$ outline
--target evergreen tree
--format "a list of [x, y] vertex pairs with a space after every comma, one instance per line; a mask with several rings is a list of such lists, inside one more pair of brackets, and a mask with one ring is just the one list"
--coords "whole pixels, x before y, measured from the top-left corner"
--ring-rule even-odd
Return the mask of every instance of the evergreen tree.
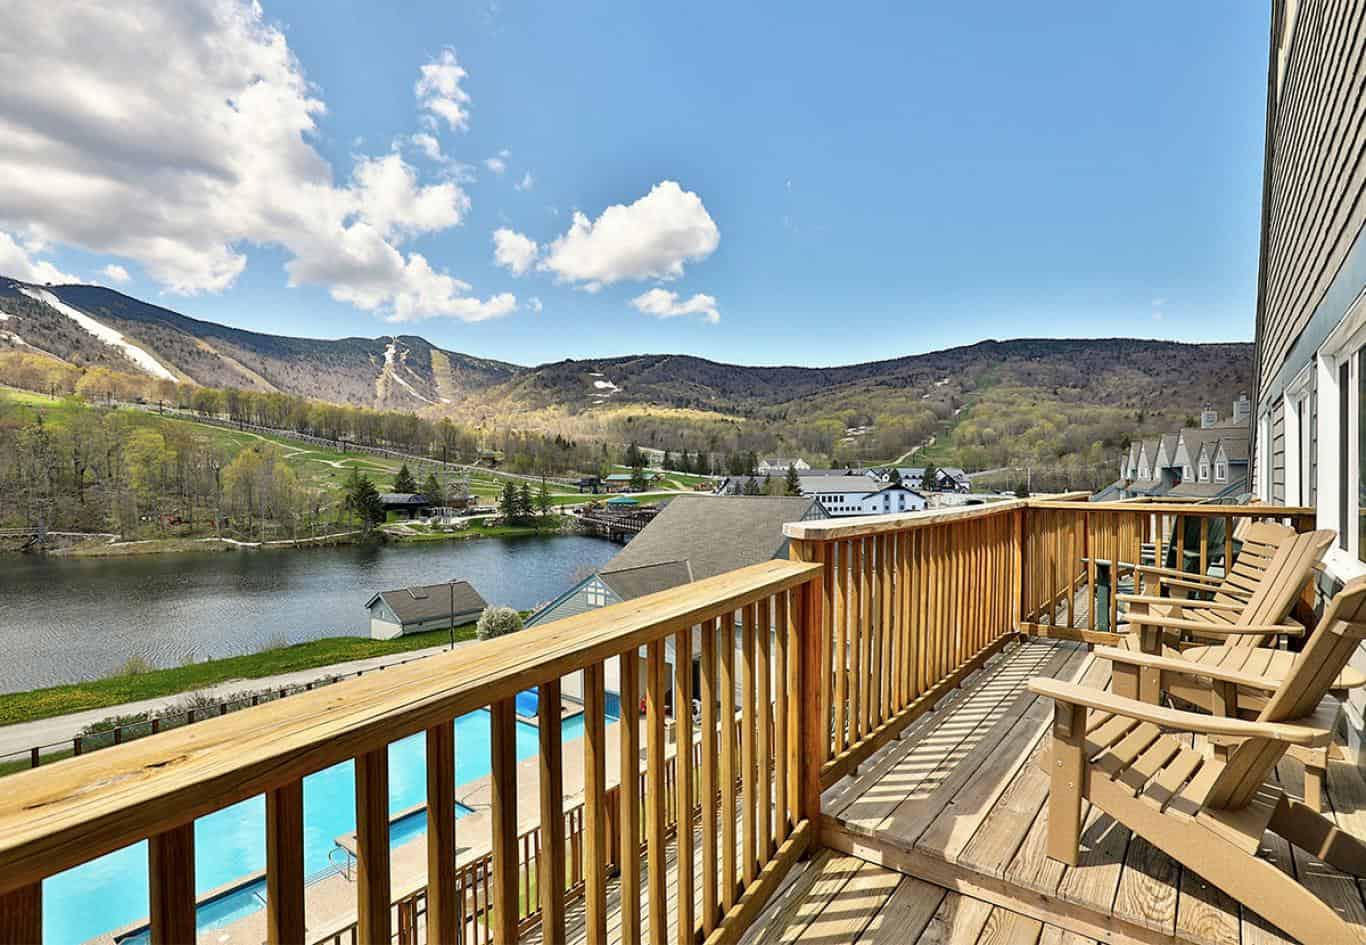
[[899, 468], [894, 466], [890, 470], [889, 480], [892, 485], [900, 486], [903, 482], [901, 473]]
[[751, 496], [763, 494], [756, 478], [752, 476], [746, 479], [743, 488], [743, 494]]
[[424, 482], [422, 488], [422, 492], [430, 502], [444, 505], [445, 497], [444, 491], [434, 473], [430, 473]]
[[537, 496], [537, 506], [542, 517], [549, 516], [553, 506], [546, 482], [542, 479]]
[[673, 463], [673, 459], [670, 452], [666, 449], [663, 453], [661, 461], [661, 469], [666, 471], [674, 468]]
[[923, 480], [923, 487], [927, 490], [937, 490], [939, 485], [938, 480], [938, 470], [932, 465], [927, 465], [924, 471]]
[[401, 466], [393, 481], [393, 491], [397, 493], [415, 493], [418, 489], [414, 478], [408, 468], [406, 462]]
[[359, 519], [363, 530], [368, 533], [375, 525], [383, 522], [386, 514], [375, 486], [368, 477], [359, 475], [353, 467], [351, 476], [346, 483], [346, 496], [344, 502], [346, 510]]
[[516, 519], [518, 510], [518, 498], [516, 486], [511, 480], [506, 480], [499, 498], [499, 512], [505, 522], [510, 524]]
[[529, 484], [524, 481], [517, 493], [517, 500], [516, 517], [519, 522], [528, 522], [532, 520], [534, 513], [533, 501]]
[[799, 496], [801, 492], [800, 478], [794, 464], [790, 464], [787, 469], [785, 480], [785, 493], [789, 496]]

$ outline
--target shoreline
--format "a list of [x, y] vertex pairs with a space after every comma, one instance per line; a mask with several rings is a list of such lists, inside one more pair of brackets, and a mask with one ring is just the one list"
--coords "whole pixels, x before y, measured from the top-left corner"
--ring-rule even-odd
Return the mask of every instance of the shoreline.
[[89, 540], [66, 546], [36, 551], [0, 550], [0, 561], [9, 556], [47, 555], [59, 558], [82, 559], [110, 558], [162, 554], [245, 552], [261, 552], [333, 547], [371, 543], [418, 544], [529, 537], [550, 537], [585, 534], [568, 515], [557, 515], [554, 526], [470, 526], [452, 531], [430, 531], [406, 534], [398, 530], [410, 527], [406, 522], [385, 523], [366, 536], [360, 529], [307, 538], [260, 541], [245, 541], [221, 536], [175, 537], [101, 541]]

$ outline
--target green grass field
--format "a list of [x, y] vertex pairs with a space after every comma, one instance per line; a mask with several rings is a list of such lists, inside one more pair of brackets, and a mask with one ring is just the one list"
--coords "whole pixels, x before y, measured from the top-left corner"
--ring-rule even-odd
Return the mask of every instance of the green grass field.
[[[248, 680], [356, 660], [443, 645], [449, 641], [449, 630], [443, 629], [405, 636], [391, 641], [378, 641], [363, 637], [335, 637], [266, 650], [258, 653], [201, 662], [188, 665], [16, 693], [0, 694], [0, 725], [36, 720], [74, 712], [108, 707], [134, 701], [176, 695], [237, 679], [244, 680], [243, 689], [251, 689]], [[456, 627], [457, 641], [474, 637], [474, 623]]]

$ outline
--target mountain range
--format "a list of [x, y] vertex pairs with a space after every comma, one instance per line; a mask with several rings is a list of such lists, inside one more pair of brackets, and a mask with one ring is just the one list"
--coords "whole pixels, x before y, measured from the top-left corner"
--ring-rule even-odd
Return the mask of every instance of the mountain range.
[[1046, 391], [1067, 401], [1133, 409], [1197, 410], [1203, 402], [1226, 402], [1250, 384], [1251, 344], [1243, 343], [1192, 344], [1119, 338], [990, 340], [935, 352], [838, 367], [759, 367], [725, 364], [687, 355], [652, 354], [585, 360], [565, 360], [529, 367], [443, 349], [416, 335], [319, 340], [253, 332], [192, 318], [97, 285], [39, 286], [0, 276], [0, 350], [39, 351], [76, 365], [102, 365], [211, 386], [278, 391], [346, 404], [385, 409], [407, 409], [431, 415], [468, 412], [476, 402], [482, 415], [512, 416], [550, 410], [572, 415], [612, 405], [656, 405], [739, 417], [819, 414], [838, 402], [865, 403], [882, 393], [902, 402], [909, 394], [935, 401], [949, 389], [958, 392], [1002, 385]]

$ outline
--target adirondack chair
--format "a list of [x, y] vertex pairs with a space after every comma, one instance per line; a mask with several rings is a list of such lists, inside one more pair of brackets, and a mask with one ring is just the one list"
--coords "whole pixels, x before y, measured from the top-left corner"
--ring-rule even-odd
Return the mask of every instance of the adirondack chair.
[[[1253, 621], [1284, 619], [1318, 560], [1334, 540], [1331, 530], [1294, 535], [1281, 542], [1260, 577], [1257, 588], [1228, 633], [1227, 642], [1217, 646], [1174, 647], [1159, 639], [1157, 629], [1140, 628], [1139, 652], [1119, 650], [1126, 665], [1139, 667], [1138, 684], [1134, 692], [1114, 690], [1119, 694], [1156, 704], [1162, 693], [1221, 716], [1254, 715], [1267, 704], [1266, 692], [1273, 690], [1287, 675], [1297, 654], [1274, 647], [1275, 633], [1260, 633]], [[1322, 795], [1330, 749], [1326, 747], [1294, 750], [1293, 754], [1306, 765], [1305, 803], [1317, 810], [1322, 809]], [[1207, 665], [1235, 671], [1261, 680], [1261, 686], [1241, 690], [1192, 673], [1185, 664]], [[1366, 684], [1366, 674], [1345, 666], [1329, 688], [1330, 695], [1343, 700], [1348, 690]], [[1181, 671], [1162, 671], [1166, 662], [1136, 659], [1144, 654], [1178, 661]], [[1286, 621], [1278, 632], [1298, 636], [1304, 628]], [[1213, 631], [1207, 627], [1200, 631], [1207, 635]]]
[[[1282, 541], [1295, 535], [1294, 529], [1277, 523], [1246, 520], [1234, 529], [1234, 563], [1219, 576], [1181, 569], [1170, 565], [1161, 566], [1137, 565], [1134, 569], [1143, 594], [1150, 596], [1162, 596], [1164, 591], [1173, 598], [1185, 598], [1197, 593], [1210, 595], [1209, 599], [1222, 603], [1244, 603], [1251, 597], [1274, 554], [1276, 548]], [[1218, 562], [1222, 563], [1223, 553], [1222, 538], [1220, 536]]]
[[[1046, 678], [1031, 680], [1030, 691], [1055, 701], [1051, 743], [1039, 762], [1050, 775], [1047, 854], [1072, 866], [1079, 862], [1083, 799], [1288, 933], [1306, 943], [1357, 941], [1356, 932], [1336, 911], [1285, 872], [1257, 855], [1266, 829], [1357, 878], [1366, 876], [1366, 845], [1266, 779], [1291, 746], [1319, 747], [1330, 743], [1338, 706], [1326, 693], [1366, 634], [1366, 577], [1349, 582], [1331, 601], [1320, 625], [1255, 720], [1204, 715], [1165, 708], [1115, 694]], [[1207, 757], [1175, 732], [1242, 739], [1224, 758]], [[1236, 686], [1246, 684], [1242, 675], [1204, 666], [1198, 672]], [[1130, 691], [1137, 683], [1138, 666], [1115, 663], [1115, 674]]]
[[1246, 601], [1177, 599], [1140, 595], [1120, 595], [1119, 602], [1128, 605], [1126, 620], [1141, 652], [1160, 653], [1165, 649], [1178, 650], [1193, 645], [1236, 641], [1235, 645], [1256, 647], [1273, 644], [1278, 634], [1301, 636], [1303, 627], [1286, 619], [1324, 552], [1333, 544], [1336, 535], [1329, 529], [1284, 537], [1257, 579], [1252, 595]]

